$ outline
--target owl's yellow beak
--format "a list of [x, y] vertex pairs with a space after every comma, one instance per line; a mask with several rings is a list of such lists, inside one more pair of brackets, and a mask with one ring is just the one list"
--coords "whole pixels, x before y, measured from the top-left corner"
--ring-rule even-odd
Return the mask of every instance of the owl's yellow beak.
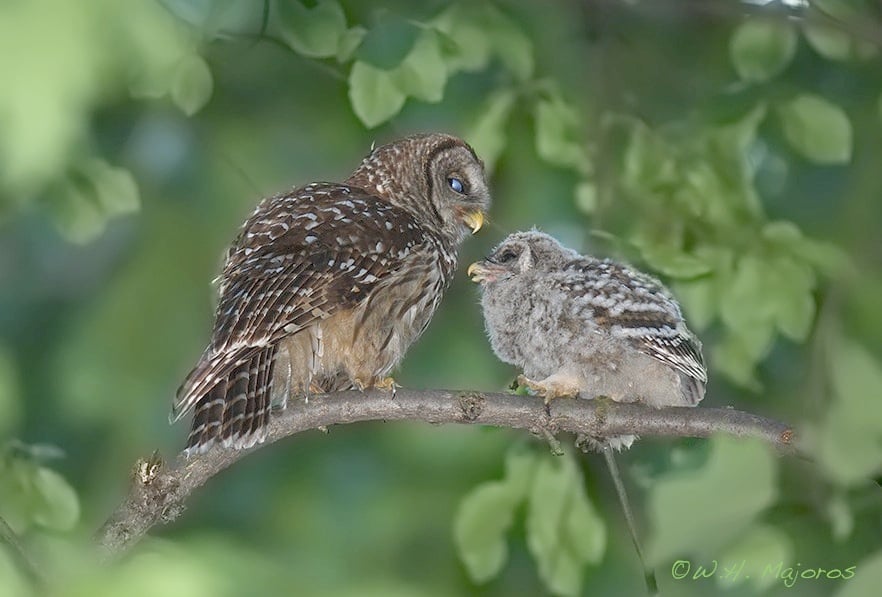
[[477, 233], [482, 228], [484, 221], [484, 216], [482, 212], [478, 210], [463, 213], [462, 218], [465, 224], [471, 228], [473, 234]]

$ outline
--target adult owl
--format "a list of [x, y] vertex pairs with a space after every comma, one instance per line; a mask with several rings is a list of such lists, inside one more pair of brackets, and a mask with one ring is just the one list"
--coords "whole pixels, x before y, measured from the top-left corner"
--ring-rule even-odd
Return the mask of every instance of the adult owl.
[[[699, 340], [687, 327], [677, 301], [658, 280], [620, 264], [583, 255], [564, 247], [550, 235], [535, 231], [510, 234], [485, 260], [472, 264], [467, 273], [480, 284], [485, 325], [493, 350], [500, 359], [523, 369], [519, 382], [546, 398], [546, 402], [558, 396], [607, 397], [620, 402], [638, 402], [655, 407], [697, 405], [704, 395], [707, 376]], [[607, 439], [612, 447], [631, 446], [633, 435]]]
[[482, 162], [464, 140], [444, 134], [420, 134], [373, 149], [344, 183], [314, 183], [264, 199], [245, 223], [229, 251], [219, 279], [219, 298], [211, 341], [179, 389], [170, 419], [176, 420], [195, 408], [186, 453], [202, 451], [218, 441], [227, 447], [246, 448], [264, 440], [271, 409], [284, 406], [291, 395], [377, 387], [394, 390], [394, 381], [387, 377], [428, 324], [454, 274], [458, 247], [466, 236], [481, 227], [490, 199]]

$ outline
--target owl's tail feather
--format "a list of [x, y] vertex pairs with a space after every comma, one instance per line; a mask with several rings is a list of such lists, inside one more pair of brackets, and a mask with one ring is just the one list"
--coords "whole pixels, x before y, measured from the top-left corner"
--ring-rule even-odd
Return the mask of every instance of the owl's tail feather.
[[204, 452], [219, 441], [225, 448], [244, 449], [265, 441], [271, 405], [270, 397], [275, 348], [271, 346], [262, 350], [232, 370], [196, 402], [193, 422], [185, 451], [186, 455]]

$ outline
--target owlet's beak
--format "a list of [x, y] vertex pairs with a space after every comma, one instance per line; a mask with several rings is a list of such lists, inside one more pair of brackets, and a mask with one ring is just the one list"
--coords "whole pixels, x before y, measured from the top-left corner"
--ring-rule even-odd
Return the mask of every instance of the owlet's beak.
[[473, 234], [477, 233], [482, 228], [484, 221], [484, 216], [482, 212], [478, 210], [470, 211], [462, 213], [462, 220], [471, 229]]
[[480, 263], [476, 262], [470, 264], [467, 270], [467, 274], [470, 279], [474, 282], [480, 281], [474, 277], [476, 274], [480, 275]]

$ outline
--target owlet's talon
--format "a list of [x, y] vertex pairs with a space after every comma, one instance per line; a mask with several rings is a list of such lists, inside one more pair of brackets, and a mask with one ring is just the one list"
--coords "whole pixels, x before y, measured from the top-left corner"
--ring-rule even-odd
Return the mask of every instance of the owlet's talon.
[[523, 375], [519, 375], [517, 379], [518, 384], [528, 388], [537, 395], [543, 397], [547, 406], [553, 399], [561, 397], [576, 397], [579, 392], [578, 385], [574, 382], [552, 376], [541, 381], [537, 382], [530, 379]]

